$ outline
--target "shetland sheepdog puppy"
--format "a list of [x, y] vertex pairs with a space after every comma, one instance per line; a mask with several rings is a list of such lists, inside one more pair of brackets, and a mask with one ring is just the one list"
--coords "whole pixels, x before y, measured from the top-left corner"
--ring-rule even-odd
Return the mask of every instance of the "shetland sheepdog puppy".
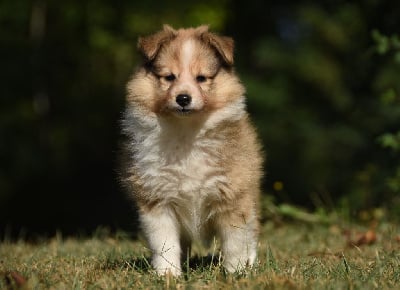
[[177, 276], [181, 274], [181, 263], [190, 249], [192, 240], [212, 240], [214, 236], [220, 240], [223, 265], [229, 273], [241, 270], [255, 263], [258, 231], [258, 202], [262, 169], [261, 147], [254, 128], [251, 124], [245, 106], [245, 90], [233, 69], [233, 39], [208, 32], [208, 26], [176, 30], [166, 24], [160, 32], [139, 39], [138, 46], [144, 60], [127, 85], [126, 108], [122, 122], [123, 134], [127, 137], [124, 147], [124, 169], [123, 180], [138, 209], [142, 229], [152, 252], [152, 265], [160, 275], [168, 273]]

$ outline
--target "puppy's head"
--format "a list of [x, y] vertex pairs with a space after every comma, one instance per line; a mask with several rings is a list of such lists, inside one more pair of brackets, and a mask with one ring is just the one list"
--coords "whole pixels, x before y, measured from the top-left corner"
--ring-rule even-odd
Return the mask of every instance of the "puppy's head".
[[138, 47], [144, 58], [144, 66], [136, 84], [134, 79], [132, 92], [136, 97], [136, 101], [140, 100], [142, 104], [148, 106], [153, 113], [177, 116], [192, 116], [204, 112], [209, 112], [221, 108], [243, 96], [244, 90], [233, 71], [233, 40], [228, 37], [219, 36], [208, 31], [208, 26], [201, 26], [197, 28], [183, 29], [176, 30], [166, 25], [164, 29], [152, 35], [138, 39]]

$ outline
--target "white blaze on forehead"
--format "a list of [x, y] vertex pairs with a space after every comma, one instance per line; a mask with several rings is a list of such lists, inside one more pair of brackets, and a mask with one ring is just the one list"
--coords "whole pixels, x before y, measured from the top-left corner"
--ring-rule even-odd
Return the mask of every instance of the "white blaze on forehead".
[[171, 96], [175, 96], [179, 94], [187, 94], [192, 97], [191, 108], [201, 109], [204, 105], [202, 96], [197, 84], [192, 74], [191, 67], [193, 63], [196, 53], [196, 44], [195, 40], [191, 39], [187, 39], [182, 42], [179, 58], [180, 66], [180, 70], [179, 75], [177, 80], [171, 87], [170, 92]]
[[190, 65], [190, 63], [192, 59], [195, 47], [195, 45], [192, 39], [189, 39], [185, 41], [182, 46], [182, 54], [181, 59], [182, 69], [186, 70]]

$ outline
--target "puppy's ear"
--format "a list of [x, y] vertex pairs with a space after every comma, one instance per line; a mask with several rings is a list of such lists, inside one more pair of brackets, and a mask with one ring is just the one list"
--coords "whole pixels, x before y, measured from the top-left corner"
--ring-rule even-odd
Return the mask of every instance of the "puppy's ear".
[[204, 32], [201, 37], [203, 41], [204, 41], [214, 48], [222, 58], [222, 59], [226, 65], [231, 66], [232, 66], [234, 61], [233, 57], [234, 51], [234, 42], [232, 38], [224, 36], [220, 36], [210, 32]]
[[140, 37], [138, 41], [138, 49], [149, 63], [155, 58], [158, 52], [162, 45], [173, 39], [177, 35], [177, 31], [172, 28], [172, 27], [168, 25], [164, 25], [162, 30], [152, 35], [144, 37]]

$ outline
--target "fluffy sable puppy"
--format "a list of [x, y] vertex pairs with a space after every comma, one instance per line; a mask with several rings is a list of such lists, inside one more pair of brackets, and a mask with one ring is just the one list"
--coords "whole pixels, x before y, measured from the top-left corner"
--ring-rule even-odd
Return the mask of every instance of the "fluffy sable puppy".
[[256, 258], [258, 227], [257, 207], [259, 192], [262, 160], [258, 141], [245, 109], [245, 90], [233, 70], [233, 39], [209, 32], [207, 26], [177, 30], [165, 25], [162, 31], [139, 39], [138, 47], [144, 58], [144, 64], [139, 68], [127, 85], [127, 104], [122, 124], [124, 133], [127, 137], [124, 159], [125, 167], [124, 181], [138, 208], [141, 225], [152, 253], [152, 265], [159, 274], [170, 273], [175, 276], [181, 274], [181, 261], [190, 250], [191, 241], [195, 239], [210, 240], [215, 236], [220, 239], [224, 266], [230, 273], [253, 264]]

